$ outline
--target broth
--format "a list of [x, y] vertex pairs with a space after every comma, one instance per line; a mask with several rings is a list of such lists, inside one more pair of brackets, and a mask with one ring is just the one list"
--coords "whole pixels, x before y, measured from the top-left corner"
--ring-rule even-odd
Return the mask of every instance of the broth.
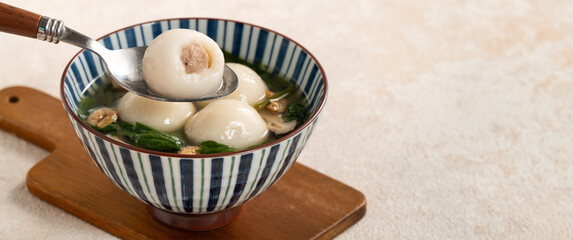
[[[77, 113], [80, 118], [97, 131], [135, 146], [152, 150], [174, 153], [178, 152], [183, 148], [190, 145], [185, 136], [184, 128], [173, 132], [163, 133], [142, 124], [137, 123], [132, 125], [121, 120], [121, 115], [111, 124], [102, 127], [95, 124], [90, 124], [88, 117], [99, 109], [106, 108], [116, 109], [117, 101], [127, 92], [123, 89], [114, 87], [111, 83], [111, 79], [104, 75], [97, 80], [95, 86], [92, 86], [91, 91], [86, 91], [78, 106]], [[307, 100], [305, 96], [299, 88], [280, 76], [270, 73], [265, 66], [256, 66], [225, 52], [225, 58], [227, 63], [240, 63], [252, 69], [260, 76], [267, 86], [269, 90], [276, 94], [287, 93], [282, 99], [286, 99], [288, 109], [281, 115], [288, 121], [296, 120], [296, 129], [309, 118], [309, 114]], [[212, 141], [199, 143], [199, 154], [230, 152], [243, 149], [237, 149]], [[264, 143], [275, 140], [288, 133], [277, 134], [271, 131], [269, 138]], [[257, 112], [266, 111], [266, 104], [260, 103], [256, 105]], [[143, 139], [147, 139], [151, 142], [157, 145], [152, 146], [148, 143], [137, 142]], [[194, 104], [198, 111], [200, 111], [198, 104]], [[275, 100], [267, 98], [266, 102]]]

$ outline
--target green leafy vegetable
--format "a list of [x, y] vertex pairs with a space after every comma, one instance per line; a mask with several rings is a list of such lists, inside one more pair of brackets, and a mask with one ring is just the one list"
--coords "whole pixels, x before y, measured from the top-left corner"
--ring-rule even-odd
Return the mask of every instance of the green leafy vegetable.
[[78, 108], [77, 112], [79, 117], [82, 121], [86, 121], [85, 120], [89, 115], [90, 110], [96, 107], [97, 106], [97, 102], [94, 98], [88, 97], [84, 97], [79, 103], [77, 107]]
[[290, 105], [289, 105], [286, 112], [285, 117], [287, 121], [296, 120], [297, 120], [297, 127], [301, 125], [308, 119], [309, 113], [308, 109], [301, 104], [292, 104]]
[[119, 126], [116, 124], [110, 124], [106, 126], [101, 128], [96, 126], [90, 126], [97, 131], [101, 132], [102, 133], [112, 133], [119, 130]]
[[[270, 91], [276, 92], [289, 87], [292, 84], [283, 78], [275, 74], [260, 70], [255, 70], [257, 73], [263, 80], [266, 84]], [[264, 69], [262, 68], [253, 68], [256, 69]]]
[[125, 137], [131, 141], [135, 146], [151, 150], [170, 152], [175, 152], [181, 149], [182, 142], [179, 138], [163, 133], [145, 125], [137, 122], [133, 125], [125, 122], [117, 122], [118, 130], [112, 134], [117, 136], [121, 136]]
[[92, 95], [88, 96], [84, 96], [79, 103], [77, 108], [78, 108], [77, 112], [80, 119], [84, 120], [88, 117], [91, 110], [97, 107], [111, 107], [116, 99], [117, 99], [126, 91], [118, 88], [114, 88], [112, 84], [107, 84], [99, 88]]
[[101, 88], [103, 88], [103, 89], [96, 91], [95, 95], [93, 96], [98, 102], [97, 101], [98, 106], [102, 106], [111, 107], [118, 98], [119, 98], [127, 92], [124, 89], [115, 87], [111, 84], [107, 84]]
[[200, 143], [200, 149], [197, 150], [198, 153], [203, 154], [224, 153], [237, 151], [237, 150], [230, 146], [218, 143], [214, 141], [205, 141]]
[[276, 93], [269, 98], [265, 99], [258, 103], [254, 106], [257, 110], [258, 109], [265, 106], [271, 101], [275, 99], [281, 98], [293, 92], [296, 88], [295, 86], [291, 84], [290, 86], [283, 90], [277, 93]]

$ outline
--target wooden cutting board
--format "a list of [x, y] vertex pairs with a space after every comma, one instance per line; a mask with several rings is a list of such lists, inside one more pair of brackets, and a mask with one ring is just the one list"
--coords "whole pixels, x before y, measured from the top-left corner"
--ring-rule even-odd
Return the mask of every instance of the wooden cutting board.
[[261, 195], [246, 203], [237, 219], [225, 227], [211, 231], [197, 232], [180, 231], [165, 226], [155, 221], [147, 211], [145, 205], [123, 192], [103, 175], [85, 152], [73, 130], [60, 100], [34, 89], [22, 87], [13, 87], [0, 90], [0, 128], [12, 132], [18, 136], [51, 151], [49, 155], [31, 168], [27, 176], [27, 186], [29, 191], [40, 198], [118, 237], [128, 239], [320, 239], [329, 239], [339, 234], [362, 218], [366, 211], [366, 201], [363, 193], [300, 164], [295, 163], [283, 178]]

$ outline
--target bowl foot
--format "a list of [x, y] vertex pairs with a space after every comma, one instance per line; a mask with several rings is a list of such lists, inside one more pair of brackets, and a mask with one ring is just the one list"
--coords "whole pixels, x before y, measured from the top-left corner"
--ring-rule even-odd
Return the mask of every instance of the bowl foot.
[[158, 221], [163, 224], [176, 229], [190, 231], [204, 231], [216, 229], [224, 226], [232, 222], [239, 214], [242, 208], [242, 205], [214, 213], [200, 214], [187, 214], [170, 212], [154, 207], [148, 205], [147, 208], [150, 214]]

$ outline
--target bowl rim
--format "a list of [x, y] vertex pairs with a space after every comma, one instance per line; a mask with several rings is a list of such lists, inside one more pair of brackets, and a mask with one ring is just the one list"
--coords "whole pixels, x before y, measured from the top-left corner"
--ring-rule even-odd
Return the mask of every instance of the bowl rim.
[[278, 32], [262, 26], [243, 21], [223, 18], [199, 17], [180, 17], [176, 18], [167, 18], [147, 21], [130, 25], [110, 32], [96, 39], [98, 41], [124, 30], [147, 24], [170, 21], [181, 20], [212, 20], [232, 22], [252, 26], [275, 34], [295, 44], [307, 53], [314, 61], [318, 67], [322, 75], [324, 93], [315, 112], [300, 126], [289, 133], [275, 140], [254, 147], [232, 152], [225, 153], [205, 154], [189, 155], [174, 153], [170, 153], [146, 149], [134, 146], [109, 137], [97, 131], [88, 125], [78, 117], [66, 100], [65, 89], [65, 82], [66, 74], [70, 68], [72, 63], [81, 54], [87, 50], [83, 49], [78, 52], [70, 59], [63, 72], [60, 83], [60, 96], [65, 110], [71, 117], [74, 121], [79, 123], [86, 130], [104, 140], [127, 149], [151, 155], [184, 159], [191, 159], [212, 158], [241, 155], [258, 151], [275, 145], [298, 134], [308, 127], [313, 122], [318, 118], [325, 106], [328, 93], [328, 84], [326, 75], [323, 67], [312, 53], [298, 42]]

